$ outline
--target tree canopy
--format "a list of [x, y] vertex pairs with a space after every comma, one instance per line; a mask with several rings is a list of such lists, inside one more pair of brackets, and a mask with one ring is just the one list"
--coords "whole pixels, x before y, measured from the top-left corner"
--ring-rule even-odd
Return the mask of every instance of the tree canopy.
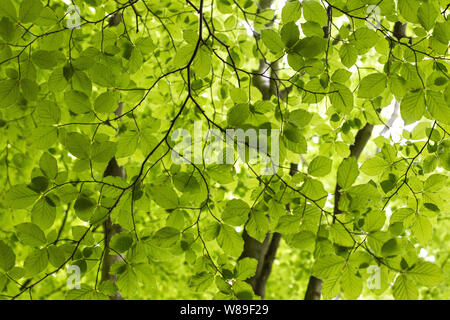
[[[450, 110], [449, 59], [450, 24], [448, 0], [262, 0], [0, 0], [0, 298], [9, 299], [449, 299], [449, 232]], [[259, 133], [252, 141], [251, 132]]]

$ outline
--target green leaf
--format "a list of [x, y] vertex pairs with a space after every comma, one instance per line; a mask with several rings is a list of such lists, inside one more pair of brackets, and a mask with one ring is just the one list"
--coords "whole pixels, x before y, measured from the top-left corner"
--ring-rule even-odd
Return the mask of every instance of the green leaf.
[[347, 231], [344, 227], [343, 225], [336, 223], [331, 226], [330, 231], [330, 237], [331, 239], [334, 243], [344, 247], [351, 247], [354, 245], [354, 241], [350, 234], [348, 232], [352, 230]]
[[82, 239], [88, 239], [89, 237], [89, 235], [92, 236], [92, 234], [89, 234], [89, 231], [87, 227], [79, 225], [75, 225], [77, 226], [73, 226], [71, 232], [72, 230], [72, 235], [75, 241], [78, 241]]
[[[2, 17], [0, 21], [0, 35], [5, 41], [10, 42], [15, 38], [16, 32], [16, 27], [10, 19], [6, 17]], [[1, 11], [1, 6], [0, 9]]]
[[293, 48], [293, 52], [297, 53], [306, 58], [311, 58], [319, 56], [325, 53], [326, 41], [322, 38], [315, 36], [301, 38]]
[[295, 22], [301, 18], [301, 5], [300, 1], [296, 0], [290, 0], [285, 3], [285, 4], [282, 10], [281, 17], [283, 24], [286, 24], [290, 22]]
[[56, 178], [58, 172], [57, 163], [56, 159], [51, 155], [47, 152], [44, 152], [40, 158], [39, 163], [40, 168], [43, 173], [49, 178], [52, 179]]
[[255, 239], [260, 242], [263, 242], [267, 233], [269, 230], [269, 222], [268, 218], [264, 212], [252, 210], [250, 214], [249, 220], [245, 226], [245, 228], [248, 234]]
[[[109, 215], [108, 210], [105, 208], [99, 207], [95, 207], [93, 211], [92, 215], [89, 216], [89, 223], [95, 226], [99, 225], [107, 219]], [[127, 223], [124, 223], [122, 219], [122, 215], [126, 216], [127, 218], [131, 216], [130, 213], [125, 210], [120, 210], [119, 215], [118, 221], [120, 225], [124, 228], [129, 229], [133, 229], [132, 220], [130, 224], [129, 220], [131, 219], [127, 219]]]
[[424, 191], [429, 192], [438, 192], [445, 188], [447, 184], [448, 177], [442, 174], [431, 174], [426, 180], [424, 184]]
[[232, 165], [220, 164], [213, 164], [207, 168], [207, 172], [210, 177], [221, 184], [227, 184], [232, 183], [235, 179], [235, 173], [234, 168]]
[[370, 176], [375, 176], [379, 175], [384, 172], [384, 170], [388, 168], [389, 164], [383, 158], [379, 157], [372, 157], [374, 158], [370, 158], [363, 163], [360, 168], [361, 171], [366, 174]]
[[152, 288], [156, 288], [157, 286], [156, 280], [156, 276], [154, 272], [150, 266], [146, 263], [141, 263], [143, 264], [138, 264], [133, 266], [134, 270], [136, 273], [138, 280], [142, 283], [147, 287]]
[[196, 74], [199, 78], [203, 78], [207, 77], [211, 70], [212, 62], [211, 57], [211, 53], [206, 49], [202, 47], [201, 48], [198, 52], [196, 57], [194, 61], [194, 69]]
[[355, 181], [359, 174], [359, 171], [357, 162], [355, 158], [354, 157], [350, 157], [343, 160], [341, 164], [338, 169], [337, 176], [337, 183], [344, 189], [351, 187], [352, 185]]
[[116, 283], [119, 290], [123, 296], [128, 297], [132, 296], [136, 294], [136, 289], [138, 286], [138, 279], [136, 274], [134, 270], [131, 266], [127, 266], [124, 272], [123, 272], [118, 276], [117, 281]]
[[448, 42], [450, 39], [449, 21], [445, 21], [447, 22], [437, 22], [434, 28], [433, 35], [437, 40], [446, 45], [448, 45]]
[[340, 113], [346, 114], [350, 113], [354, 106], [354, 99], [353, 94], [347, 86], [337, 83], [333, 82], [330, 87], [331, 94], [329, 95], [330, 101], [333, 107]]
[[1, 80], [0, 83], [0, 101], [2, 101], [1, 106], [3, 107], [7, 107], [13, 104], [18, 100], [19, 96], [19, 88], [18, 81], [13, 79], [8, 79], [10, 80]]
[[325, 198], [327, 194], [326, 190], [325, 190], [322, 182], [318, 180], [311, 178], [307, 178], [301, 187], [301, 192], [306, 196], [317, 201], [321, 200]]
[[351, 77], [352, 73], [345, 69], [341, 68], [334, 72], [331, 78], [332, 81], [335, 82], [345, 82]]
[[222, 220], [227, 223], [231, 225], [238, 226], [243, 224], [247, 221], [250, 212], [250, 208], [248, 204], [244, 201], [240, 199], [233, 199], [228, 201], [222, 213]]
[[308, 21], [306, 22], [301, 24], [301, 29], [304, 35], [307, 36], [318, 36], [320, 37], [324, 35], [324, 31], [320, 25], [316, 22]]
[[40, 273], [46, 269], [48, 265], [48, 254], [46, 249], [42, 249], [40, 250], [36, 250], [30, 253], [27, 257], [24, 262], [24, 269], [25, 269], [28, 276], [32, 276]]
[[436, 120], [440, 122], [445, 124], [450, 125], [450, 106], [446, 101], [443, 94], [441, 92], [429, 90], [426, 90], [426, 101], [427, 109], [434, 118]]
[[417, 16], [420, 23], [426, 30], [431, 30], [433, 27], [439, 14], [439, 11], [437, 7], [431, 2], [423, 2], [418, 10]]
[[303, 13], [304, 17], [307, 21], [311, 21], [319, 23], [322, 27], [327, 25], [327, 16], [326, 12], [324, 8], [318, 1], [314, 0], [306, 0], [302, 2], [303, 6]]
[[382, 211], [371, 211], [366, 214], [366, 215], [364, 219], [364, 224], [363, 229], [368, 232], [378, 231], [381, 230], [384, 225], [386, 218], [386, 214]]
[[114, 296], [118, 291], [117, 285], [112, 281], [111, 280], [107, 280], [100, 283], [99, 287], [98, 285], [98, 290], [103, 294], [109, 296]]
[[333, 277], [323, 280], [322, 285], [321, 292], [323, 299], [328, 300], [332, 299], [336, 297], [340, 294], [341, 290], [340, 283], [341, 277], [337, 276], [338, 277]]
[[272, 199], [271, 199], [268, 204], [268, 213], [272, 220], [277, 220], [285, 213], [285, 209], [283, 205], [280, 203]]
[[415, 23], [419, 22], [417, 16], [419, 6], [419, 2], [416, 0], [398, 0], [398, 9], [403, 17], [408, 21], [411, 22]]
[[345, 67], [349, 68], [353, 66], [356, 62], [358, 57], [356, 48], [353, 45], [349, 44], [343, 44], [340, 49], [339, 51], [339, 55], [342, 63]]
[[76, 199], [78, 195], [79, 192], [78, 191], [73, 185], [67, 184], [65, 185], [60, 187], [58, 191], [58, 196], [62, 202], [69, 202]]
[[178, 241], [180, 237], [180, 231], [174, 228], [170, 227], [164, 227], [156, 232], [153, 236], [151, 240], [151, 243], [157, 247], [166, 248], [174, 246]]
[[66, 146], [69, 152], [74, 156], [80, 159], [87, 159], [89, 158], [90, 148], [90, 142], [89, 138], [85, 135], [77, 132], [71, 132], [66, 135], [66, 141], [65, 139]]
[[[294, 234], [292, 238], [289, 242], [289, 244], [296, 248], [312, 252], [314, 251], [316, 240], [316, 236], [313, 232], [307, 231], [301, 231], [301, 232]], [[303, 226], [305, 225], [304, 223]]]
[[201, 272], [196, 274], [189, 279], [189, 284], [188, 282], [189, 287], [198, 292], [201, 292], [207, 289], [213, 283], [214, 279], [214, 278], [210, 273], [206, 272]]
[[432, 233], [433, 229], [431, 224], [428, 218], [424, 216], [421, 215], [417, 215], [414, 223], [411, 228], [412, 233], [417, 240], [422, 244], [427, 244], [430, 240], [432, 236]]
[[63, 247], [58, 247], [54, 245], [52, 245], [47, 248], [49, 262], [53, 267], [58, 268], [62, 266], [65, 262], [67, 258], [66, 257], [67, 254], [64, 251]]
[[408, 275], [412, 280], [416, 281], [422, 285], [431, 287], [436, 286], [445, 280], [445, 276], [439, 267], [435, 264], [430, 262], [424, 261], [419, 261], [412, 269], [408, 271]]
[[283, 234], [291, 234], [295, 233], [299, 231], [300, 219], [301, 218], [297, 215], [284, 215], [279, 218], [277, 228], [276, 226], [276, 231]]
[[258, 262], [256, 259], [246, 257], [242, 259], [237, 262], [235, 274], [236, 274], [236, 279], [241, 280], [245, 280], [254, 276], [255, 274]]
[[196, 178], [195, 178], [193, 173], [181, 172], [179, 172], [173, 175], [173, 182], [176, 189], [183, 193], [185, 193], [192, 194], [197, 192], [200, 190], [200, 186]]
[[178, 196], [174, 189], [166, 184], [161, 185], [154, 185], [148, 187], [150, 193], [150, 197], [156, 202], [156, 204], [166, 209], [172, 209], [178, 207], [179, 201]]
[[45, 100], [37, 103], [36, 109], [37, 119], [38, 123], [42, 125], [51, 125], [59, 123], [61, 116], [61, 112], [58, 106], [55, 102], [47, 100]]
[[89, 70], [89, 77], [92, 81], [92, 82], [101, 86], [111, 88], [111, 87], [115, 87], [116, 83], [116, 77], [112, 68], [102, 63], [95, 63]]
[[13, 4], [10, 0], [2, 0], [0, 3], [0, 15], [3, 15], [10, 18], [14, 21], [17, 19], [17, 13], [16, 9]]
[[230, 89], [230, 95], [232, 100], [237, 104], [243, 104], [248, 102], [248, 96], [247, 91], [242, 88], [239, 88], [233, 87], [231, 88]]
[[363, 286], [363, 279], [356, 275], [356, 270], [347, 265], [343, 272], [341, 279], [341, 285], [342, 291], [345, 297], [350, 300], [356, 300], [361, 294]]
[[417, 288], [412, 280], [411, 280], [405, 275], [399, 275], [396, 279], [394, 284], [393, 287], [393, 295], [396, 300], [417, 300], [418, 296], [418, 292]]
[[261, 32], [261, 37], [264, 44], [269, 50], [275, 53], [279, 53], [283, 51], [284, 49], [284, 44], [279, 34], [273, 30], [271, 29], [263, 29]]
[[54, 51], [42, 50], [37, 50], [32, 53], [32, 60], [39, 68], [46, 69], [51, 69], [55, 67], [58, 63], [57, 56], [55, 52]]
[[95, 140], [92, 144], [90, 149], [91, 151], [90, 159], [95, 162], [107, 162], [113, 158], [115, 156], [116, 152], [116, 143], [109, 141], [103, 141], [99, 142]]
[[23, 223], [15, 226], [17, 236], [20, 241], [26, 245], [35, 246], [40, 246], [46, 244], [47, 241], [44, 233], [36, 224], [30, 223]]
[[27, 23], [32, 22], [38, 18], [43, 8], [43, 6], [40, 0], [23, 0], [21, 3], [19, 13], [19, 20], [24, 23]]
[[[141, 52], [138, 48], [134, 47], [131, 54], [129, 61], [129, 68], [128, 68], [130, 73], [136, 73], [142, 65], [143, 61], [143, 58]], [[198, 52], [199, 55], [202, 55], [200, 54], [202, 53]], [[198, 51], [202, 51], [203, 52], [204, 51], [200, 50]]]
[[91, 94], [92, 90], [92, 85], [91, 81], [85, 72], [81, 71], [75, 70], [72, 76], [71, 75], [72, 88], [77, 91], [82, 92], [89, 96]]
[[291, 22], [284, 25], [281, 30], [281, 38], [287, 48], [291, 47], [298, 41], [299, 37], [299, 31], [298, 26], [293, 22]]
[[237, 233], [231, 226], [227, 225], [221, 225], [218, 237], [217, 238], [217, 242], [224, 252], [234, 257], [238, 257], [241, 253], [243, 249], [244, 242], [240, 234]]
[[64, 91], [68, 83], [64, 76], [63, 69], [64, 68], [57, 68], [53, 70], [53, 71], [50, 75], [48, 81], [49, 90], [55, 93]]
[[390, 222], [391, 224], [397, 222], [402, 222], [408, 217], [415, 213], [415, 212], [413, 209], [409, 208], [400, 208], [393, 213], [390, 218]]
[[[73, 77], [75, 71], [73, 65], [71, 64], [67, 64], [62, 68], [64, 78], [68, 81]], [[76, 87], [75, 86], [79, 87], [79, 84], [75, 83], [78, 81], [73, 81], [72, 84], [72, 88]], [[90, 81], [89, 78], [88, 80]]]
[[71, 111], [77, 114], [81, 114], [89, 112], [91, 109], [91, 104], [89, 98], [85, 93], [79, 91], [73, 90], [69, 90], [71, 91], [66, 91], [64, 94], [64, 100], [67, 105]]
[[294, 110], [289, 112], [289, 122], [297, 126], [298, 127], [303, 127], [307, 126], [310, 122], [313, 116], [313, 114], [303, 109], [296, 109]]
[[39, 86], [38, 85], [35, 81], [28, 79], [22, 79], [21, 82], [21, 88], [23, 96], [26, 100], [30, 102], [32, 101], [36, 101], [39, 90]]
[[4, 241], [0, 240], [0, 268], [4, 271], [6, 272], [13, 268], [15, 264], [16, 258], [16, 257], [13, 251]]
[[117, 147], [116, 156], [117, 158], [121, 158], [130, 156], [134, 154], [137, 148], [139, 141], [139, 134], [137, 131], [133, 130], [127, 130], [126, 132], [121, 134], [117, 142]]
[[41, 176], [36, 176], [31, 179], [31, 183], [29, 186], [31, 189], [37, 192], [42, 192], [46, 191], [49, 183], [49, 181], [47, 177], [43, 176], [39, 175]]
[[238, 104], [234, 106], [230, 109], [229, 110], [227, 114], [227, 123], [232, 127], [237, 127], [244, 123], [246, 121], [250, 114], [249, 107], [249, 105], [245, 103], [246, 104]]
[[65, 298], [67, 300], [108, 300], [109, 298], [105, 295], [96, 291], [90, 287], [86, 285], [82, 284], [80, 289], [74, 289], [67, 291]]
[[[289, 123], [287, 123], [284, 129], [284, 133], [283, 137], [287, 138], [286, 142], [292, 142], [293, 144], [287, 146], [289, 149], [295, 152], [300, 153], [304, 153], [306, 150], [306, 141], [304, 137], [298, 129], [298, 128]], [[294, 145], [299, 143], [299, 146]]]
[[358, 93], [358, 97], [363, 98], [371, 99], [376, 97], [380, 95], [385, 89], [387, 84], [387, 79], [385, 73], [374, 73], [365, 77], [361, 80]]
[[316, 156], [311, 162], [308, 167], [308, 174], [309, 174], [316, 177], [321, 177], [325, 176], [329, 173], [330, 173], [332, 165], [332, 160], [326, 157], [322, 156]]
[[111, 248], [120, 253], [122, 253], [126, 251], [130, 248], [133, 243], [133, 238], [130, 234], [122, 232], [113, 236], [111, 240]]
[[44, 149], [44, 150], [49, 148], [56, 143], [56, 142], [58, 138], [58, 131], [56, 127], [52, 126], [41, 126], [32, 130], [31, 134], [31, 138], [32, 146], [35, 148], [40, 149]]
[[318, 180], [310, 178], [307, 178], [301, 187], [301, 192], [306, 196], [317, 201], [320, 199], [324, 199], [325, 198], [327, 194], [326, 190], [325, 190], [322, 182]]
[[332, 277], [330, 276], [335, 276], [341, 272], [345, 264], [345, 259], [339, 256], [335, 255], [326, 255], [318, 258], [315, 262], [312, 268], [312, 274], [316, 277], [322, 279], [326, 279]]
[[51, 199], [47, 197], [43, 197], [36, 202], [31, 212], [31, 218], [32, 222], [38, 226], [43, 229], [47, 229], [51, 227], [55, 221], [56, 215], [56, 208], [54, 203]]
[[84, 194], [80, 194], [76, 200], [74, 204], [74, 206], [75, 212], [78, 218], [86, 222], [90, 220], [93, 214], [96, 204], [95, 199], [91, 198]]
[[366, 27], [361, 27], [356, 30], [353, 35], [354, 41], [352, 42], [358, 51], [358, 53], [365, 52], [376, 45], [379, 39], [376, 32], [373, 30]]
[[6, 205], [15, 209], [21, 209], [26, 208], [35, 202], [39, 196], [39, 195], [24, 184], [14, 185], [11, 189], [9, 189], [5, 196], [4, 200]]
[[418, 90], [411, 92], [407, 93], [402, 100], [400, 106], [400, 111], [402, 119], [405, 121], [405, 124], [410, 124], [421, 119], [425, 111], [425, 95], [423, 90]]
[[381, 249], [381, 252], [384, 257], [387, 257], [396, 256], [400, 254], [402, 250], [401, 246], [399, 244], [399, 240], [398, 242], [397, 238], [393, 238], [384, 243]]
[[108, 89], [108, 91], [101, 93], [96, 99], [94, 103], [94, 108], [96, 112], [105, 113], [109, 113], [113, 112], [117, 109], [118, 103], [118, 98], [119, 100], [118, 94], [114, 91], [109, 91]]

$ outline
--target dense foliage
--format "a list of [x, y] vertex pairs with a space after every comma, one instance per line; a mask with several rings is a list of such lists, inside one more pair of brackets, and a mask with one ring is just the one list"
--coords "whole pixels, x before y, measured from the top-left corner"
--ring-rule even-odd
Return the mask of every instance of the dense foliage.
[[[448, 48], [450, 37], [449, 7], [446, 0], [296, 0], [290, 1], [212, 0], [73, 0], [0, 0], [0, 296], [6, 299], [103, 299], [122, 297], [126, 299], [258, 299], [258, 272], [269, 278], [265, 291], [267, 299], [303, 299], [309, 283], [315, 283], [322, 298], [449, 299], [449, 243], [450, 97]], [[209, 128], [224, 134], [229, 129], [265, 129], [270, 137], [279, 128], [281, 137], [267, 149], [280, 151], [275, 174], [263, 174], [266, 163], [234, 157], [232, 163], [213, 163], [201, 155], [221, 139], [204, 136]], [[176, 148], [181, 141], [173, 135], [178, 128], [192, 132], [200, 120], [204, 139], [189, 141], [200, 146], [200, 162], [194, 159], [198, 154]], [[231, 142], [249, 154], [252, 144], [238, 139]], [[81, 270], [81, 286], [67, 286], [77, 270]], [[267, 253], [250, 252], [251, 241], [261, 248], [270, 243]]]

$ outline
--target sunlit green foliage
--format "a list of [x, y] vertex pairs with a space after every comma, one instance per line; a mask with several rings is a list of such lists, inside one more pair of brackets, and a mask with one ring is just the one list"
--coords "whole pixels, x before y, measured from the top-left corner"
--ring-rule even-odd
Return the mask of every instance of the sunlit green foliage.
[[[244, 246], [242, 231], [261, 242], [269, 231], [283, 235], [266, 291], [268, 299], [303, 299], [310, 274], [322, 279], [322, 298], [449, 299], [449, 242], [450, 98], [448, 45], [450, 38], [449, 8], [445, 0], [304, 0], [274, 1], [269, 8], [258, 9], [258, 2], [247, 0], [107, 0], [0, 0], [0, 295], [4, 298], [29, 298], [106, 299], [118, 291], [125, 299], [257, 299], [246, 280], [254, 275], [258, 263], [254, 258], [239, 259]], [[203, 120], [203, 130], [210, 128], [225, 130], [231, 128], [280, 129], [280, 165], [275, 175], [261, 175], [262, 163], [211, 164], [190, 159], [179, 165], [172, 161], [172, 133], [180, 127], [193, 133], [195, 121]], [[110, 269], [118, 281], [102, 280], [105, 246], [103, 223], [109, 219], [123, 228], [109, 240], [110, 254], [122, 254]], [[376, 126], [359, 158], [350, 153], [358, 134], [367, 124]], [[68, 265], [78, 266], [81, 271], [81, 288], [68, 290]], [[126, 179], [103, 174], [113, 156], [126, 171]], [[380, 281], [376, 289], [368, 288], [371, 266], [377, 266]], [[70, 5], [77, 5], [81, 17], [79, 29], [67, 25], [77, 16], [76, 11], [67, 12]], [[404, 35], [393, 32], [396, 21], [408, 24]], [[383, 132], [397, 103], [399, 118]], [[274, 86], [267, 98], [257, 81]], [[297, 171], [289, 175], [290, 163], [300, 164]], [[201, 150], [211, 142], [203, 138]]]

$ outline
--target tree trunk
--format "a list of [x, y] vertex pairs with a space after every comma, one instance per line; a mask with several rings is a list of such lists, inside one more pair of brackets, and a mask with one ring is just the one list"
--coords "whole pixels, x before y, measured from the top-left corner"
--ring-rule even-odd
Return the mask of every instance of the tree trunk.
[[[275, 258], [277, 249], [281, 238], [281, 234], [277, 233], [272, 234], [268, 231], [262, 243], [251, 237], [244, 228], [243, 234], [244, 248], [239, 260], [248, 257], [253, 258], [258, 261], [256, 273], [253, 277], [248, 280], [254, 291], [254, 293], [264, 299], [265, 293], [265, 287], [272, 268], [272, 264]], [[276, 84], [272, 80], [268, 81], [266, 77], [261, 76], [269, 67], [264, 59], [260, 59], [259, 63], [259, 67], [257, 71], [259, 75], [255, 75], [252, 80], [254, 85], [261, 93], [264, 100], [270, 100], [271, 96], [275, 93]], [[258, 11], [263, 10], [271, 6], [273, 0], [260, 0]], [[276, 62], [271, 68], [276, 68], [277, 64]]]
[[[125, 230], [121, 226], [117, 224], [113, 224], [109, 215], [108, 218], [104, 221], [103, 225], [104, 233], [104, 245], [105, 247], [103, 255], [102, 266], [101, 281], [111, 281], [115, 283], [117, 277], [110, 273], [111, 267], [116, 261], [120, 260], [120, 257], [116, 254], [110, 254], [110, 249], [109, 247], [111, 239], [114, 235]], [[115, 157], [110, 159], [110, 160], [104, 172], [103, 176], [105, 177], [110, 176], [119, 177], [126, 180], [126, 172], [124, 167], [120, 167], [117, 162]], [[116, 292], [114, 295], [110, 296], [110, 300], [121, 300], [122, 298], [120, 292]], [[120, 115], [122, 111], [122, 103], [118, 103], [120, 104], [115, 112], [116, 115]]]
[[305, 300], [320, 300], [321, 292], [321, 288], [322, 280], [315, 277], [311, 275], [309, 279], [308, 285], [305, 296]]
[[[355, 138], [355, 142], [350, 148], [350, 157], [353, 157], [357, 160], [365, 147], [371, 136], [373, 128], [373, 124], [367, 123], [363, 128], [359, 130]], [[305, 296], [305, 300], [320, 300], [322, 280], [315, 277], [311, 275], [309, 280], [308, 285]], [[333, 224], [335, 222], [336, 216], [342, 213], [339, 209], [339, 203], [341, 187], [336, 183], [334, 198]]]

